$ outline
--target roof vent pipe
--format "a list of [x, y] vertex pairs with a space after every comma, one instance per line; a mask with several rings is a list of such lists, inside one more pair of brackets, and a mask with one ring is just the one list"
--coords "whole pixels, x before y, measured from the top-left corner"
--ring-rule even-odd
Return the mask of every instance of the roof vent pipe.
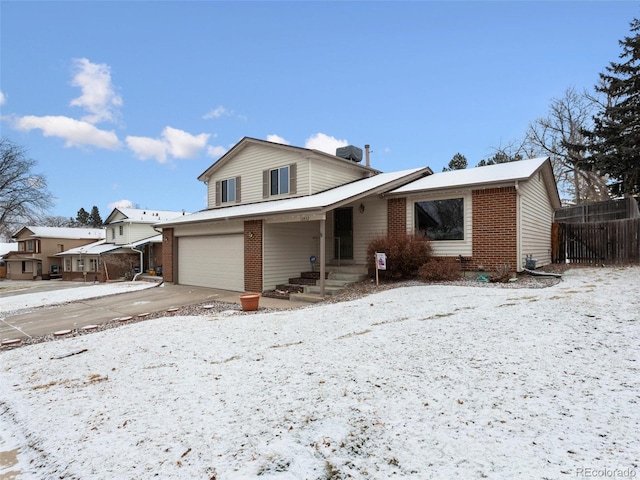
[[366, 165], [366, 167], [370, 167], [370, 146], [371, 145], [367, 144], [363, 147], [365, 147]]

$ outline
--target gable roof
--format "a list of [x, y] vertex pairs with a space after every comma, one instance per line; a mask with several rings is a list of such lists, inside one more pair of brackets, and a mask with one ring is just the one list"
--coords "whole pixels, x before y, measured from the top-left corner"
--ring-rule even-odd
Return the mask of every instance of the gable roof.
[[301, 197], [269, 201], [235, 206], [205, 210], [157, 224], [158, 227], [164, 227], [209, 221], [236, 219], [263, 218], [267, 216], [275, 216], [287, 214], [316, 213], [321, 213], [372, 194], [379, 194], [400, 185], [432, 173], [429, 167], [425, 167], [395, 172], [383, 173], [359, 180], [315, 194]]
[[230, 161], [249, 145], [259, 145], [290, 152], [301, 153], [307, 156], [312, 155], [317, 159], [326, 161], [343, 163], [361, 170], [370, 174], [375, 174], [380, 173], [380, 171], [340, 157], [317, 150], [271, 142], [250, 137], [244, 137], [227, 152], [201, 174], [197, 177], [199, 181], [207, 181], [212, 174]]
[[185, 215], [185, 211], [169, 211], [145, 209], [123, 208], [116, 207], [109, 215], [105, 221], [104, 224], [116, 223], [124, 221], [153, 224], [180, 216]]
[[549, 157], [541, 157], [532, 159], [510, 162], [492, 165], [438, 173], [417, 180], [402, 186], [388, 193], [388, 195], [410, 194], [426, 191], [446, 190], [455, 188], [470, 187], [474, 188], [494, 186], [500, 184], [530, 180], [538, 171], [542, 172], [552, 204], [555, 208], [559, 208], [560, 202], [558, 191]]
[[105, 238], [105, 230], [102, 228], [82, 228], [60, 227], [50, 227], [24, 226], [11, 237], [16, 238], [26, 231], [31, 233], [30, 237], [37, 238], [49, 238], [72, 239], [100, 239]]

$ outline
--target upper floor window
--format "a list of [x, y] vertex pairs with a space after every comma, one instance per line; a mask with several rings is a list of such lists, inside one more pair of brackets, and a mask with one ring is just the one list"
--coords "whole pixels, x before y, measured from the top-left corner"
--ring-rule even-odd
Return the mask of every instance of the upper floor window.
[[296, 194], [296, 188], [297, 175], [296, 170], [296, 164], [291, 164], [289, 165], [263, 171], [263, 198], [268, 198], [269, 196], [273, 196], [289, 194]]
[[60, 253], [64, 251], [64, 245], [62, 244], [57, 244], [57, 253]]
[[274, 195], [289, 194], [289, 166], [285, 166], [279, 168], [270, 170], [270, 195]]
[[123, 227], [121, 224], [119, 227], [119, 235], [122, 236], [123, 234]]
[[113, 228], [111, 228], [111, 234], [112, 240], [115, 239], [115, 227]]
[[449, 240], [464, 240], [464, 202], [463, 198], [454, 198], [451, 199], [415, 202], [415, 228], [418, 233], [425, 236], [434, 241]]
[[224, 203], [231, 202], [235, 202], [236, 198], [235, 192], [236, 188], [236, 181], [235, 177], [230, 179], [221, 181], [221, 202]]
[[23, 242], [19, 242], [19, 250], [22, 251], [35, 253], [39, 253], [39, 241], [37, 240], [27, 240]]

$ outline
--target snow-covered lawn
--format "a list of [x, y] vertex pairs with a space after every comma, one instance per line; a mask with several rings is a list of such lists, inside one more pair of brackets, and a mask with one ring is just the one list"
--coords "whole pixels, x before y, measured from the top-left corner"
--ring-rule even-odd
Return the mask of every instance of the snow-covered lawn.
[[[35, 478], [96, 479], [222, 479], [265, 478], [294, 479], [403, 477], [421, 479], [589, 478], [599, 473], [640, 474], [640, 268], [570, 270], [559, 285], [542, 289], [512, 289], [448, 286], [414, 286], [385, 291], [356, 301], [254, 315], [161, 318], [71, 339], [34, 345], [0, 353], [0, 420], [28, 442], [25, 454]], [[58, 359], [61, 354], [87, 349], [82, 353]]]

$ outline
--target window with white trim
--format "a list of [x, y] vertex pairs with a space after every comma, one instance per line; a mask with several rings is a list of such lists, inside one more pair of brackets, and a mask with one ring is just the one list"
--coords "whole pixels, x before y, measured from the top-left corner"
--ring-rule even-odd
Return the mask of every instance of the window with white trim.
[[270, 170], [270, 195], [280, 195], [289, 193], [289, 166], [285, 166]]
[[221, 202], [223, 203], [236, 202], [236, 178], [232, 178], [221, 181]]
[[99, 260], [96, 258], [91, 258], [89, 261], [89, 271], [92, 272], [97, 272], [99, 269]]
[[451, 199], [437, 200], [416, 202], [414, 207], [415, 229], [418, 234], [425, 236], [434, 241], [464, 240], [464, 198], [453, 198]]

